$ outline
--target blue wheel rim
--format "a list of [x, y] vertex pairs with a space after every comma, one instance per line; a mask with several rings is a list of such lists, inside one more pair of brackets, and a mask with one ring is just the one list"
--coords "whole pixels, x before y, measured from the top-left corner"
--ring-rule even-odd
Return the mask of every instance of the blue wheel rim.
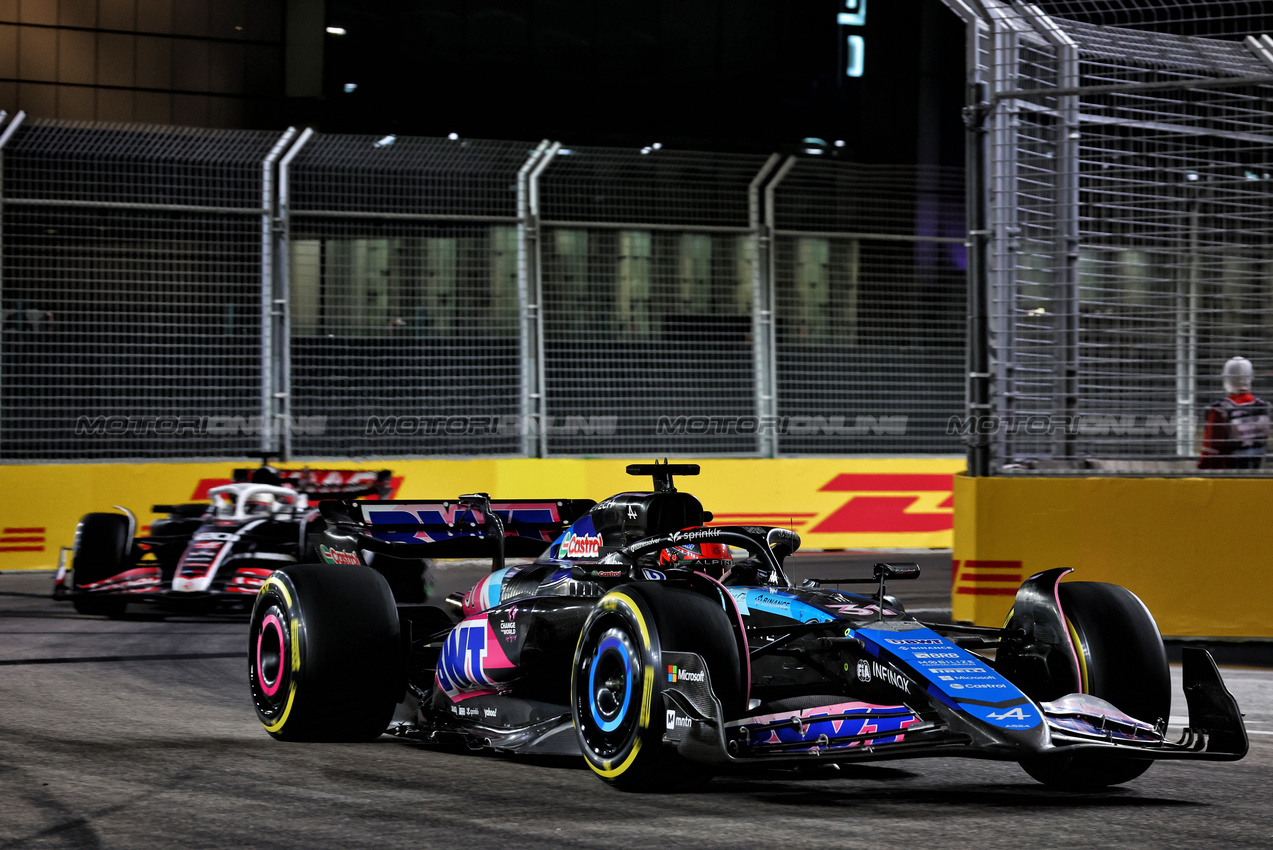
[[[608, 635], [598, 645], [594, 652], [589, 673], [589, 707], [593, 721], [602, 732], [611, 732], [618, 728], [625, 719], [631, 696], [632, 665], [628, 647], [614, 635]], [[625, 678], [625, 685], [622, 704], [614, 718], [608, 721], [601, 716], [597, 706], [595, 678], [597, 668], [602, 657], [608, 651], [617, 651], [623, 662]]]

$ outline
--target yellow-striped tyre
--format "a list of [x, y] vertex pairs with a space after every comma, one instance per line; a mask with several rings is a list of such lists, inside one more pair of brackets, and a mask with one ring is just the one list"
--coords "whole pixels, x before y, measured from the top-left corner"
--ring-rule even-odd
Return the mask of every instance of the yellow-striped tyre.
[[250, 624], [248, 652], [250, 686], [258, 717], [271, 736], [287, 741], [363, 741], [375, 739], [386, 730], [403, 689], [403, 666], [399, 622], [392, 594], [385, 579], [371, 568], [357, 565], [309, 564], [291, 566], [273, 573], [256, 597]]
[[605, 595], [586, 621], [575, 653], [571, 685], [572, 712], [578, 743], [587, 763], [602, 780], [622, 790], [641, 791], [685, 790], [711, 777], [706, 768], [686, 762], [662, 743], [666, 727], [663, 693], [667, 678], [661, 656], [664, 651], [693, 652], [702, 656], [709, 670], [714, 692], [725, 704], [738, 701], [740, 662], [729, 623], [719, 603], [690, 590], [656, 582], [620, 586]]

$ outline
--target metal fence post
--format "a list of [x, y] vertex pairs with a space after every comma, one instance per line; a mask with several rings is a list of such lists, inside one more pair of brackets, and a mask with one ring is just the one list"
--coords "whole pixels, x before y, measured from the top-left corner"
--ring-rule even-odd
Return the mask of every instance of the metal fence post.
[[545, 377], [542, 254], [542, 234], [540, 226], [539, 179], [562, 147], [561, 142], [553, 142], [530, 170], [527, 180], [528, 213], [527, 222], [529, 249], [527, 258], [529, 266], [528, 284], [529, 298], [526, 307], [533, 339], [531, 350], [534, 363], [534, 385], [531, 397], [533, 411], [530, 418], [522, 423], [523, 429], [533, 428], [537, 437], [533, 442], [533, 456], [546, 457], [548, 453], [546, 426], [547, 389]]
[[764, 216], [767, 230], [767, 257], [763, 268], [766, 276], [765, 285], [757, 290], [763, 290], [763, 306], [758, 312], [757, 345], [765, 350], [758, 353], [757, 374], [768, 390], [759, 394], [758, 413], [761, 421], [760, 452], [762, 457], [775, 457], [780, 447], [776, 431], [778, 387], [776, 361], [776, 263], [773, 233], [776, 228], [774, 191], [796, 164], [798, 157], [788, 156], [765, 188]]
[[[772, 302], [768, 299], [769, 261], [772, 239], [772, 223], [765, 221], [760, 201], [760, 188], [780, 159], [780, 155], [772, 153], [748, 186], [749, 222], [752, 232], [753, 255], [752, 276], [753, 348], [755, 376], [755, 414], [760, 420], [766, 413], [766, 404], [773, 396], [774, 376], [769, 368], [771, 348], [767, 331], [772, 323]], [[772, 436], [762, 427], [757, 430], [756, 453], [761, 456], [773, 456]]]
[[274, 281], [274, 223], [277, 212], [274, 185], [274, 164], [297, 131], [290, 126], [277, 141], [262, 161], [261, 254], [261, 291], [260, 295], [261, 323], [261, 387], [260, 408], [261, 430], [259, 447], [262, 454], [278, 455], [279, 445], [274, 438], [276, 404], [277, 400], [274, 395], [275, 352]]
[[[20, 126], [26, 115], [25, 111], [19, 111], [0, 135], [0, 305], [3, 305], [4, 274], [3, 257], [4, 232], [3, 149], [16, 130]], [[0, 111], [0, 127], [7, 116], [6, 111]], [[2, 362], [0, 362], [0, 378], [3, 374]], [[0, 422], [4, 421], [0, 417]]]
[[276, 313], [274, 325], [277, 367], [275, 373], [276, 422], [281, 431], [279, 446], [282, 461], [290, 459], [292, 452], [292, 431], [294, 422], [291, 413], [291, 328], [290, 287], [291, 281], [289, 211], [289, 169], [292, 161], [314, 134], [313, 128], [306, 128], [278, 163], [277, 227], [274, 228], [277, 275], [274, 284], [273, 304]]
[[[1079, 99], [1074, 93], [1057, 97], [1058, 119], [1055, 133], [1057, 194], [1055, 202], [1057, 217], [1053, 250], [1059, 321], [1059, 405], [1054, 403], [1054, 409], [1066, 421], [1072, 421], [1078, 412], [1079, 330], [1079, 289], [1078, 270], [1080, 231], [1079, 221], [1080, 201], [1079, 173], [1080, 165], [1080, 138]], [[1028, 3], [1021, 8], [1024, 19], [1057, 50], [1057, 85], [1062, 89], [1073, 89], [1079, 85], [1080, 74], [1077, 44], [1055, 21]], [[1055, 452], [1060, 457], [1075, 458], [1076, 429], [1065, 427], [1057, 437]]]
[[531, 152], [517, 174], [517, 294], [519, 309], [520, 411], [521, 453], [527, 457], [535, 455], [535, 445], [529, 423], [537, 423], [535, 403], [543, 389], [538, 385], [538, 338], [532, 313], [532, 258], [535, 254], [534, 244], [537, 240], [537, 229], [531, 218], [529, 200], [529, 175], [550, 145], [549, 139], [543, 139]]

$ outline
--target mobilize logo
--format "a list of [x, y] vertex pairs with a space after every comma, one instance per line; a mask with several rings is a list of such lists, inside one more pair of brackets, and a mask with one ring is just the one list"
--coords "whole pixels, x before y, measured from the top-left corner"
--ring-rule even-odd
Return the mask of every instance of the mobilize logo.
[[675, 683], [682, 681], [701, 683], [705, 681], [705, 674], [701, 672], [688, 671], [680, 668], [676, 665], [668, 665], [668, 683]]

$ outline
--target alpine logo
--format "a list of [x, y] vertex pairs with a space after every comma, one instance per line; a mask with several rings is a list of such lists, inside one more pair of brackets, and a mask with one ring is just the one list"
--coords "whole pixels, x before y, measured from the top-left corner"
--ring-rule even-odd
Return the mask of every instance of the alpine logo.
[[1025, 720], [1026, 716], [1022, 706], [1018, 706], [1007, 711], [1000, 713], [990, 713], [986, 716], [991, 719], [1001, 721], [1010, 719]]
[[702, 672], [696, 672], [684, 670], [676, 665], [668, 665], [668, 683], [676, 683], [681, 681], [701, 683], [705, 681], [705, 674]]

